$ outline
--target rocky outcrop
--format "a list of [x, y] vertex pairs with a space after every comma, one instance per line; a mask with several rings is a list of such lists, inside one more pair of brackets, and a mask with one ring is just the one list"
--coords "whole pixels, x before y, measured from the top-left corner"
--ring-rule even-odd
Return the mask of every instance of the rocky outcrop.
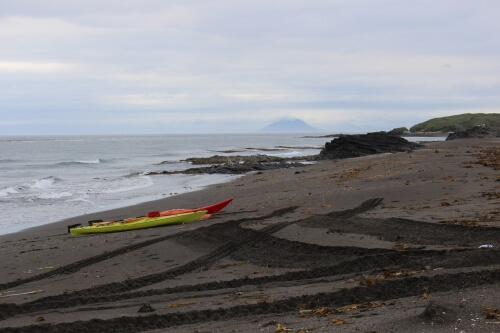
[[245, 163], [249, 164], [262, 163], [277, 162], [281, 162], [286, 159], [280, 157], [258, 154], [259, 155], [243, 156], [239, 155], [227, 156], [215, 155], [210, 157], [194, 158], [189, 158], [184, 161], [189, 162], [194, 165], [222, 164], [238, 164]]
[[400, 152], [413, 150], [422, 146], [419, 144], [410, 142], [398, 136], [384, 132], [376, 132], [360, 135], [342, 135], [330, 142], [327, 142], [319, 155], [319, 159], [339, 159], [366, 156], [368, 155], [384, 153]]
[[243, 156], [239, 155], [227, 156], [215, 155], [210, 157], [196, 158], [189, 158], [185, 160], [193, 165], [206, 165], [208, 166], [190, 168], [185, 170], [171, 171], [156, 171], [148, 173], [148, 175], [169, 174], [242, 174], [253, 171], [262, 171], [267, 170], [288, 168], [302, 166], [304, 161], [313, 161], [317, 160], [317, 156], [306, 156], [287, 158], [260, 154], [256, 155]]
[[242, 174], [253, 171], [259, 171], [288, 168], [302, 166], [305, 164], [284, 160], [277, 162], [253, 162], [231, 163], [218, 164], [205, 167], [190, 168], [185, 170], [150, 172], [146, 175], [174, 174]]
[[210, 157], [196, 158], [190, 158], [185, 160], [193, 165], [206, 165], [201, 167], [197, 167], [176, 171], [161, 171], [149, 172], [148, 175], [171, 174], [242, 174], [253, 171], [260, 171], [305, 166], [302, 162], [316, 161], [322, 159], [338, 159], [363, 156], [382, 153], [408, 151], [421, 147], [421, 145], [410, 142], [396, 135], [392, 135], [385, 132], [378, 132], [361, 135], [341, 135], [337, 138], [331, 141], [326, 143], [319, 155], [286, 158], [261, 154], [257, 155], [243, 156], [239, 155], [227, 156], [215, 155]]
[[449, 134], [446, 140], [462, 139], [469, 138], [485, 138], [500, 137], [500, 127], [491, 127], [484, 125], [479, 125], [468, 129], [461, 131]]

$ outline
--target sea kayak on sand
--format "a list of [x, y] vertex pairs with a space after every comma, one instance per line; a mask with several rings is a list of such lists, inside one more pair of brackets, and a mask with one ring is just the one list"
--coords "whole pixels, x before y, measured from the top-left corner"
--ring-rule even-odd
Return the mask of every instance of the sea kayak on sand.
[[162, 211], [160, 211], [160, 216], [165, 216], [177, 214], [181, 213], [194, 212], [203, 210], [207, 210], [207, 214], [213, 214], [221, 210], [229, 204], [233, 199], [231, 197], [230, 199], [211, 205], [203, 207], [188, 209], [173, 209]]
[[115, 221], [105, 221], [99, 220], [89, 221], [89, 225], [93, 226], [102, 225], [107, 225], [117, 223], [129, 223], [136, 222], [143, 219], [147, 217], [168, 216], [180, 214], [201, 211], [207, 211], [207, 215], [215, 213], [221, 210], [229, 204], [233, 199], [231, 198], [224, 201], [214, 204], [202, 207], [197, 208], [181, 209], [174, 209], [166, 210], [158, 212], [151, 212], [144, 216]]
[[102, 225], [94, 225], [88, 226], [74, 225], [68, 226], [68, 232], [72, 235], [78, 235], [98, 233], [104, 233], [125, 231], [157, 227], [168, 225], [181, 224], [192, 222], [198, 219], [207, 213], [206, 209], [201, 211], [165, 216], [144, 217], [134, 222], [129, 222], [113, 223]]

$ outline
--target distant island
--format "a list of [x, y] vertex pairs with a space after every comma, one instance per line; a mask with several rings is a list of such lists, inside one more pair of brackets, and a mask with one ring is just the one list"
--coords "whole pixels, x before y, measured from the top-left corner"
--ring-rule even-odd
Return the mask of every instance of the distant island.
[[299, 119], [280, 119], [261, 129], [257, 132], [264, 133], [302, 133], [319, 132], [322, 131], [309, 125], [303, 121]]

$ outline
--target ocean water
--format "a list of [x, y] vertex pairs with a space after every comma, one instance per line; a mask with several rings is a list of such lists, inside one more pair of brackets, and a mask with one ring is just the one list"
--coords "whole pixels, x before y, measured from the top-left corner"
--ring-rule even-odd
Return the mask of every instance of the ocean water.
[[[264, 154], [280, 156], [300, 156], [317, 154], [327, 141], [332, 140], [327, 138], [305, 138], [299, 134], [223, 134], [217, 135], [119, 135], [97, 136], [34, 136], [0, 137], [0, 235], [71, 217], [163, 198], [180, 193], [197, 190], [209, 185], [228, 181], [240, 176], [221, 175], [145, 175], [149, 171], [180, 170], [189, 168], [190, 164], [182, 160], [191, 157], [205, 157], [215, 155], [243, 155]], [[207, 204], [212, 203], [207, 197]]]

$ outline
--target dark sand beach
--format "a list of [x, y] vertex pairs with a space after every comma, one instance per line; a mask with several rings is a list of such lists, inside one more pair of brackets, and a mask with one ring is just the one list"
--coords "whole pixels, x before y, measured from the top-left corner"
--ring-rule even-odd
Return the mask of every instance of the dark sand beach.
[[[0, 275], [0, 332], [380, 332], [500, 332], [500, 138], [458, 140], [429, 143], [417, 150], [337, 160], [323, 160], [314, 165], [252, 173], [235, 181], [149, 203], [78, 217], [0, 237], [1, 264]], [[120, 219], [162, 209], [203, 206], [234, 197], [233, 203], [211, 219], [185, 225], [77, 237], [67, 234], [67, 225], [95, 219]], [[491, 243], [492, 248], [478, 248]]]

